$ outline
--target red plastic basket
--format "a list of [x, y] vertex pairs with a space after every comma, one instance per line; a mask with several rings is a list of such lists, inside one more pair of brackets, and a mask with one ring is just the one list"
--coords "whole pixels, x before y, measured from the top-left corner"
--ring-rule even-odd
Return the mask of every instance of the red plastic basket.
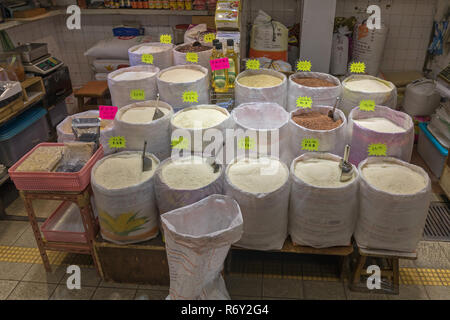
[[79, 172], [16, 172], [16, 170], [37, 148], [47, 146], [64, 146], [64, 143], [40, 143], [25, 155], [8, 170], [10, 176], [15, 185], [18, 190], [39, 191], [82, 191], [89, 185], [91, 170], [96, 162], [103, 157], [103, 147], [100, 145], [98, 149], [85, 165]]

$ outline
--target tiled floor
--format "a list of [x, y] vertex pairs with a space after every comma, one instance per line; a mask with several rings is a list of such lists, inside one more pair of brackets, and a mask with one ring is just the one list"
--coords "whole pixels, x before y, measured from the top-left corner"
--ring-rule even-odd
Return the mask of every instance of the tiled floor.
[[[441, 282], [437, 285], [416, 284], [412, 285], [401, 284], [399, 295], [354, 292], [349, 290], [347, 281], [341, 281], [336, 277], [334, 265], [328, 263], [326, 257], [315, 256], [304, 259], [300, 265], [292, 261], [288, 256], [267, 254], [262, 262], [247, 254], [244, 263], [238, 263], [239, 259], [232, 259], [232, 273], [225, 277], [227, 288], [232, 298], [237, 300], [242, 299], [338, 299], [346, 300], [355, 299], [380, 299], [384, 300], [409, 299], [443, 299], [450, 300], [450, 244], [443, 242], [421, 242], [418, 248], [418, 260], [401, 263], [403, 277], [409, 276], [408, 270], [418, 277], [427, 270], [440, 270]], [[53, 273], [46, 273], [39, 259], [29, 264], [0, 260], [0, 300], [7, 299], [146, 299], [154, 300], [163, 299], [168, 295], [168, 287], [160, 286], [112, 283], [103, 281], [92, 266], [81, 266], [81, 289], [68, 290], [66, 283], [69, 276], [66, 272], [66, 265], [52, 265]], [[32, 231], [27, 222], [0, 221], [0, 254], [2, 246], [36, 248]], [[444, 285], [443, 275], [448, 274], [448, 284]]]

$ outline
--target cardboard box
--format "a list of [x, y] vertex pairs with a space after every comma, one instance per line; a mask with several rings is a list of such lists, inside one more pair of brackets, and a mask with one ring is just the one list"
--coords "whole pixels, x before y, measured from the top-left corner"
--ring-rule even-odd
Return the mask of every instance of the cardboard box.
[[192, 24], [206, 24], [208, 28], [212, 29], [216, 29], [215, 27], [215, 23], [214, 16], [192, 16]]

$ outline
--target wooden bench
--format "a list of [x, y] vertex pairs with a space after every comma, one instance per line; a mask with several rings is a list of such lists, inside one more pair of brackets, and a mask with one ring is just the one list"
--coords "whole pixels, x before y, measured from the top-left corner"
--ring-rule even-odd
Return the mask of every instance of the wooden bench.
[[[85, 84], [79, 89], [74, 92], [74, 96], [78, 99], [78, 112], [90, 110], [98, 110], [98, 106], [106, 103], [106, 99], [108, 98], [109, 92], [107, 81], [90, 81]], [[88, 101], [85, 101], [85, 98], [88, 98]]]

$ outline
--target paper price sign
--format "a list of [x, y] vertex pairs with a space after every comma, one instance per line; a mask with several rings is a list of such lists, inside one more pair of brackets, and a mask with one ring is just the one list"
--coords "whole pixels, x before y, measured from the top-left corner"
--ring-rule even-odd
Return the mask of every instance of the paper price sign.
[[196, 102], [198, 103], [198, 93], [194, 91], [187, 91], [183, 92], [183, 102], [193, 103]]
[[205, 35], [204, 38], [204, 42], [209, 43], [210, 43], [216, 38], [214, 33], [209, 33]]
[[186, 54], [186, 60], [187, 62], [198, 63], [198, 55], [197, 53], [189, 52], [187, 53]]
[[368, 149], [368, 155], [371, 156], [386, 156], [387, 151], [387, 147], [386, 144], [378, 143], [374, 144], [369, 144]]
[[259, 70], [260, 68], [260, 64], [259, 60], [255, 59], [250, 59], [246, 61], [246, 69]]
[[108, 143], [109, 148], [114, 149], [126, 148], [126, 141], [124, 137], [122, 136], [114, 136], [109, 138]]
[[229, 61], [229, 59], [227, 58], [219, 58], [221, 59], [216, 59], [210, 60], [210, 64], [211, 68], [212, 71], [226, 69], [230, 68]]
[[172, 38], [171, 35], [167, 34], [164, 34], [160, 35], [160, 42], [162, 43], [166, 43], [170, 44], [172, 42]]
[[141, 61], [147, 64], [153, 64], [154, 59], [152, 54], [143, 54], [141, 57]]
[[189, 140], [181, 136], [177, 139], [171, 140], [171, 147], [174, 149], [189, 149]]
[[239, 139], [238, 144], [239, 149], [251, 150], [254, 149], [255, 144], [254, 139], [248, 138], [250, 137], [247, 137]]
[[303, 60], [305, 61], [298, 61], [297, 64], [297, 71], [311, 71], [311, 69], [312, 65], [310, 61]]
[[365, 111], [375, 111], [375, 102], [372, 100], [361, 100], [359, 106], [360, 110]]
[[135, 89], [130, 91], [130, 98], [133, 100], [145, 100], [145, 91], [141, 89]]
[[114, 106], [101, 106], [103, 105], [99, 106], [99, 117], [102, 119], [109, 120], [113, 120], [118, 110], [118, 107]]
[[304, 96], [305, 97], [300, 96], [302, 97], [298, 97], [296, 101], [296, 106], [299, 108], [311, 108], [312, 104], [312, 99], [310, 97]]
[[318, 151], [319, 144], [319, 140], [314, 138], [306, 138], [302, 140], [302, 145], [301, 143], [302, 149], [302, 150], [313, 151]]
[[355, 63], [351, 63], [350, 68], [350, 72], [355, 73], [365, 73], [365, 63], [363, 62], [353, 62]]

